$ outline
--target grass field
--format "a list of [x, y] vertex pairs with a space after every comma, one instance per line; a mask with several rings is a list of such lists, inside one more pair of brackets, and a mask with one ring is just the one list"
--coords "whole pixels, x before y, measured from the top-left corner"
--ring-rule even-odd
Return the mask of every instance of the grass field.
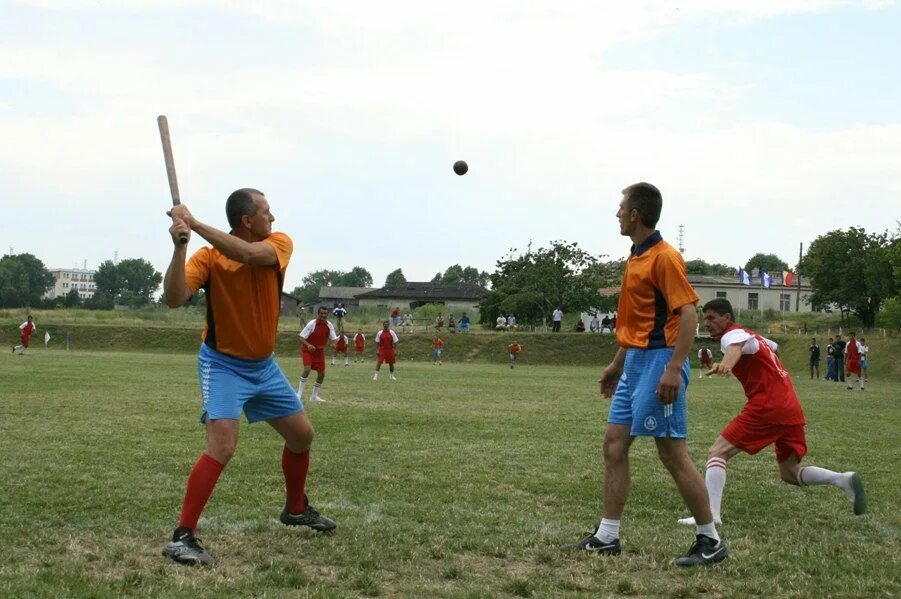
[[[669, 563], [693, 541], [693, 531], [674, 524], [685, 511], [649, 440], [638, 440], [632, 450], [633, 487], [623, 524], [624, 554], [617, 558], [577, 555], [558, 548], [581, 537], [598, 518], [601, 500], [601, 440], [608, 401], [597, 399], [597, 367], [523, 365], [513, 371], [502, 364], [400, 362], [397, 383], [371, 380], [372, 363], [330, 368], [322, 394], [330, 401], [308, 408], [317, 431], [308, 489], [313, 505], [340, 524], [330, 538], [286, 528], [276, 521], [284, 500], [279, 438], [265, 424], [243, 425], [238, 453], [225, 472], [200, 523], [199, 536], [219, 563], [211, 569], [191, 569], [168, 562], [159, 551], [176, 523], [187, 473], [203, 446], [194, 355], [41, 350], [0, 360], [0, 554], [0, 597], [119, 596], [351, 597], [358, 596], [465, 597], [525, 596], [886, 597], [901, 595], [901, 499], [898, 468], [899, 384], [874, 379], [865, 393], [802, 377], [796, 381], [808, 418], [809, 463], [838, 470], [859, 469], [870, 494], [870, 513], [855, 518], [842, 493], [833, 487], [798, 488], [779, 483], [771, 450], [731, 460], [721, 530], [733, 556], [714, 568], [683, 572]], [[689, 390], [690, 450], [697, 464], [703, 464], [707, 446], [743, 402], [736, 380], [693, 380]], [[300, 374], [297, 358], [282, 362], [292, 381]]]

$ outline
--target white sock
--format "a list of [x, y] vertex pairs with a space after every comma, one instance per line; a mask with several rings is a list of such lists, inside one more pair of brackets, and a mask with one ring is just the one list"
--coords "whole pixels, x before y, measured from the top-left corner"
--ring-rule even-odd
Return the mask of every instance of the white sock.
[[349, 359], [346, 355], [344, 359], [344, 364], [347, 365], [349, 365]]
[[374, 380], [378, 380], [379, 376], [379, 372], [377, 370], [374, 374], [373, 378]]
[[865, 389], [864, 388], [864, 379], [862, 378], [858, 378], [858, 382], [861, 390]]
[[318, 397], [321, 386], [321, 384], [317, 382], [318, 383], [314, 383], [314, 384], [311, 395], [311, 399], [316, 400]]
[[297, 393], [298, 397], [302, 397], [305, 385], [307, 381], [307, 378], [300, 378], [299, 383], [298, 389]]
[[709, 498], [710, 506], [714, 521], [721, 520], [721, 505], [724, 488], [726, 481], [726, 462], [723, 458], [715, 457], [708, 460], [706, 465], [705, 480]]
[[719, 542], [720, 538], [717, 532], [716, 527], [714, 522], [710, 522], [709, 524], [701, 525], [697, 525], [697, 534], [703, 535], [711, 538]]
[[801, 467], [796, 478], [801, 486], [826, 485], [832, 485], [847, 489], [849, 486], [848, 480], [851, 478], [842, 473], [840, 473], [814, 466]]
[[331, 365], [335, 365], [335, 360], [334, 355], [331, 360]]
[[620, 520], [617, 520], [602, 518], [601, 522], [594, 536], [602, 542], [607, 543], [611, 542], [619, 538]]

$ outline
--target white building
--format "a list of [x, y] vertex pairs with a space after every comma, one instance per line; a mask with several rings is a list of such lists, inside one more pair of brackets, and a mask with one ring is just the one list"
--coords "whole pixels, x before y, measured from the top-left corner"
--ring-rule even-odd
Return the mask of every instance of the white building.
[[77, 269], [54, 269], [50, 271], [55, 279], [55, 284], [44, 296], [44, 298], [53, 299], [65, 297], [72, 289], [78, 289], [79, 297], [83, 300], [93, 297], [96, 287], [94, 280], [95, 270]]

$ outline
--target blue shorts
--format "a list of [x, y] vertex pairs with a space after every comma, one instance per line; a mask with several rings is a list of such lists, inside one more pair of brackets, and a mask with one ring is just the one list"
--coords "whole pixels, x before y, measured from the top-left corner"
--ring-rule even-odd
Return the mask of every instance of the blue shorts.
[[434, 356], [436, 357], [440, 357], [442, 353], [442, 349], [434, 349]]
[[866, 358], [864, 358], [860, 361], [862, 369], [864, 369], [864, 370], [868, 369], [868, 359]]
[[631, 436], [646, 436], [680, 438], [685, 438], [687, 434], [686, 390], [690, 376], [689, 365], [687, 358], [682, 369], [682, 382], [675, 402], [668, 405], [661, 403], [656, 393], [660, 378], [670, 360], [673, 353], [673, 348], [666, 348], [646, 350], [630, 348], [626, 353], [624, 370], [616, 389], [610, 408], [607, 420], [609, 424], [631, 425]]
[[272, 356], [262, 360], [244, 360], [225, 355], [202, 343], [198, 361], [198, 372], [203, 400], [203, 411], [200, 421], [224, 419], [239, 420], [242, 410], [250, 423], [287, 416], [303, 410], [303, 406], [293, 388]]

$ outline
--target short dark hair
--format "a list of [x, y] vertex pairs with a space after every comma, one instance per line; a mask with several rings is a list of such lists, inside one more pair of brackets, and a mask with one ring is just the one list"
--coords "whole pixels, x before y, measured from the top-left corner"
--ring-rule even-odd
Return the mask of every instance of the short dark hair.
[[264, 196], [263, 192], [252, 188], [242, 188], [233, 192], [228, 198], [226, 204], [226, 212], [229, 225], [233, 230], [237, 229], [240, 225], [244, 215], [252, 216], [256, 214], [258, 209], [254, 199], [254, 195]]
[[726, 298], [717, 298], [707, 302], [703, 307], [703, 311], [705, 312], [709, 310], [713, 311], [720, 315], [729, 314], [733, 321], [735, 320], [733, 309], [731, 304]]
[[662, 207], [662, 196], [658, 188], [649, 183], [644, 182], [640, 182], [629, 186], [621, 191], [627, 200], [627, 206], [630, 210], [635, 209], [638, 213], [643, 224], [650, 228], [654, 228], [659, 220]]
[[330, 309], [326, 306], [320, 306], [317, 310], [317, 312], [324, 310], [328, 311]]

